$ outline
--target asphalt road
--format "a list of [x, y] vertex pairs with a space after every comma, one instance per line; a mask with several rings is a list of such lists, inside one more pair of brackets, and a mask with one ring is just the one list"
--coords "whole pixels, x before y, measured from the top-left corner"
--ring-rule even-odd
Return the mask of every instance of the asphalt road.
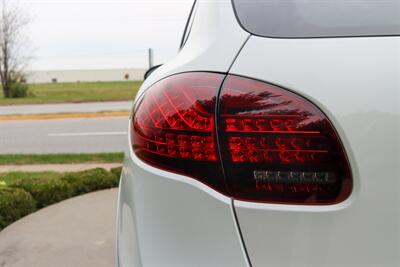
[[89, 112], [112, 111], [120, 111], [131, 110], [132, 106], [132, 101], [121, 101], [119, 102], [104, 102], [82, 103], [51, 104], [29, 105], [1, 106], [0, 107], [0, 115], [30, 114], [37, 114], [60, 113], [74, 113]]
[[0, 154], [55, 153], [87, 153], [110, 152], [120, 152], [127, 151], [128, 147], [128, 139], [127, 135], [129, 119], [125, 117], [116, 117], [118, 118], [72, 119], [61, 119], [21, 121], [0, 121]]

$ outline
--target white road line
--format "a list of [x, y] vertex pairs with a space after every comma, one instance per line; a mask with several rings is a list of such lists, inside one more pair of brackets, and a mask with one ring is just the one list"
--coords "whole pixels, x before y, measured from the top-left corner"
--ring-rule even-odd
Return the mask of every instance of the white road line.
[[46, 136], [51, 137], [75, 137], [92, 136], [122, 136], [127, 135], [127, 132], [87, 132], [85, 133], [51, 133]]

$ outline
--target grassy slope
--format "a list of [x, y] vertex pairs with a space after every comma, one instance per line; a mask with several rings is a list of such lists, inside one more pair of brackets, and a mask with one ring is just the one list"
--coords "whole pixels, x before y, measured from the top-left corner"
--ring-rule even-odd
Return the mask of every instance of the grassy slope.
[[61, 164], [84, 163], [118, 163], [122, 162], [124, 155], [123, 153], [99, 153], [97, 154], [63, 154], [25, 155], [0, 155], [0, 165], [10, 165], [45, 164]]
[[29, 85], [32, 95], [25, 98], [17, 99], [5, 99], [0, 89], [0, 105], [30, 104], [49, 103], [83, 102], [110, 101], [132, 100], [142, 82], [140, 81], [130, 81], [128, 82], [92, 82], [70, 83], [46, 84], [33, 84]]

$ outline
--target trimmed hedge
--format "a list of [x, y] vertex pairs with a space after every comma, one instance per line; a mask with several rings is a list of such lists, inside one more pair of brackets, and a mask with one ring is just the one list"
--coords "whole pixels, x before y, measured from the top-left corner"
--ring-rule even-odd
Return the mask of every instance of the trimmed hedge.
[[30, 193], [37, 202], [37, 207], [42, 208], [48, 206], [66, 199], [71, 197], [73, 191], [71, 185], [61, 179], [41, 177], [42, 178], [34, 178], [22, 179], [13, 184], [12, 187], [16, 188], [20, 188]]
[[118, 178], [111, 172], [98, 168], [100, 169], [95, 169], [87, 171], [80, 172], [74, 173], [69, 173], [64, 176], [61, 179], [71, 185], [72, 192], [72, 196], [75, 196], [95, 191], [116, 187], [118, 186], [119, 176]]
[[111, 173], [113, 173], [116, 177], [118, 180], [118, 182], [120, 178], [122, 173], [122, 167], [119, 167], [111, 169]]
[[117, 187], [119, 183], [122, 168], [118, 168], [108, 171], [100, 168], [86, 171], [71, 173], [65, 173], [61, 178], [47, 177], [38, 177], [26, 178], [18, 180], [9, 185], [9, 187], [0, 186], [0, 231], [8, 225], [26, 215], [39, 209], [72, 197], [91, 192]]
[[35, 211], [36, 211], [36, 202], [32, 196], [27, 192], [22, 189], [16, 188], [0, 188], [0, 230], [1, 230], [13, 222]]

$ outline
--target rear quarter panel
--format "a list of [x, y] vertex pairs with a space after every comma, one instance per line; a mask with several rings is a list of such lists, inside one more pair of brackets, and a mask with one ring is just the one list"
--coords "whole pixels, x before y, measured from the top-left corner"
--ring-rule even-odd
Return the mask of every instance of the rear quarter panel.
[[[119, 204], [117, 254], [120, 266], [247, 266], [247, 260], [240, 237], [232, 207], [232, 200], [216, 192], [190, 178], [161, 170], [150, 166], [139, 160], [130, 149], [125, 161], [121, 184]], [[185, 45], [175, 58], [152, 73], [142, 86], [138, 94], [136, 100], [153, 84], [171, 75], [191, 71], [228, 72], [236, 56], [249, 36], [237, 23], [230, 0], [211, 1], [207, 0], [199, 0], [191, 32]]]
[[147, 88], [159, 80], [163, 78], [174, 74], [193, 71], [199, 71], [220, 72], [224, 73], [228, 72], [238, 53], [249, 36], [249, 33], [242, 29], [236, 20], [231, 0], [221, 0], [217, 1], [201, 0], [197, 0], [196, 12], [190, 33], [186, 42], [175, 58], [170, 61], [159, 68], [145, 80], [138, 94], [137, 98], [143, 94]]

